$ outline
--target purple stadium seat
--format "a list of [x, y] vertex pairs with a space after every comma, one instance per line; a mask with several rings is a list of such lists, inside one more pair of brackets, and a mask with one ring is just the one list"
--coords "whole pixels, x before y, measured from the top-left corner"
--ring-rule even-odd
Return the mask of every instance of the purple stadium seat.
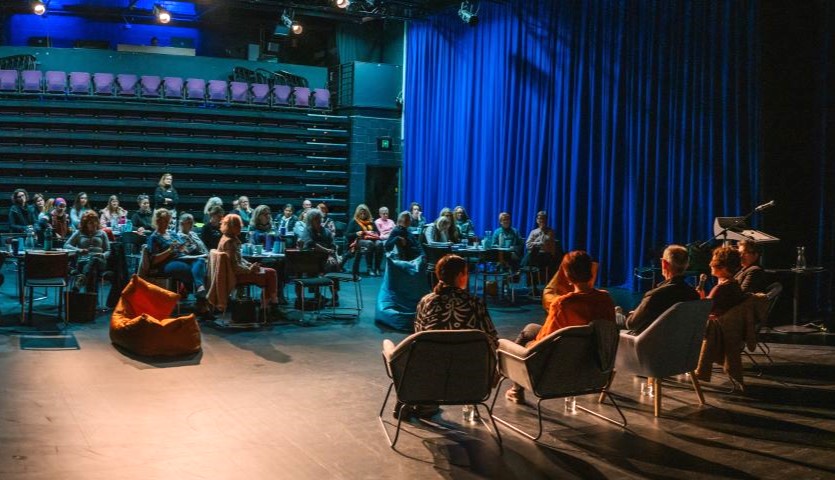
[[137, 75], [131, 74], [118, 74], [116, 77], [117, 95], [130, 96], [135, 96], [138, 79]]
[[314, 107], [319, 108], [330, 108], [330, 90], [317, 88], [313, 92], [314, 103]]
[[205, 80], [201, 79], [190, 78], [186, 80], [186, 85], [187, 99], [192, 100], [196, 100], [205, 101], [205, 89], [206, 87]]
[[0, 70], [0, 91], [7, 92], [16, 92], [18, 88], [18, 70]]
[[22, 86], [22, 91], [25, 92], [38, 93], [42, 92], [42, 81], [43, 75], [41, 71], [37, 70], [27, 70], [21, 72]]
[[294, 87], [294, 105], [298, 107], [303, 107], [307, 108], [310, 107], [310, 89], [306, 87]]
[[77, 94], [90, 94], [91, 92], [90, 86], [91, 76], [89, 72], [71, 72], [69, 75], [70, 93]]
[[46, 92], [56, 94], [66, 94], [67, 90], [67, 76], [65, 71], [48, 71], [45, 73], [46, 87]]
[[165, 98], [183, 100], [183, 79], [180, 77], [164, 77], [163, 82], [163, 86], [164, 94]]
[[209, 100], [216, 101], [224, 101], [224, 102], [228, 100], [228, 85], [227, 81], [223, 80], [209, 80], [208, 85], [208, 96]]
[[252, 98], [252, 102], [256, 104], [269, 104], [269, 85], [257, 83], [251, 84]]
[[276, 105], [289, 105], [290, 101], [290, 96], [292, 91], [290, 86], [286, 85], [275, 85], [273, 89], [274, 103]]
[[95, 73], [93, 76], [94, 92], [95, 94], [106, 95], [112, 95], [113, 91], [114, 75], [111, 73]]
[[249, 85], [245, 82], [230, 82], [229, 86], [230, 88], [230, 100], [233, 102], [245, 103], [248, 102], [248, 93]]
[[161, 77], [157, 76], [148, 76], [142, 75], [140, 79], [141, 96], [146, 97], [159, 97], [160, 93]]

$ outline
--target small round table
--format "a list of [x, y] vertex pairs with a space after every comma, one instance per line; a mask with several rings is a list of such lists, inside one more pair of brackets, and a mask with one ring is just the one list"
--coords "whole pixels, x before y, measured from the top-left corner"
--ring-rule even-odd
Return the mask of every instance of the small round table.
[[783, 273], [794, 274], [795, 281], [793, 293], [793, 321], [792, 325], [780, 326], [773, 328], [773, 331], [781, 333], [808, 333], [819, 332], [819, 329], [802, 325], [798, 325], [798, 312], [801, 280], [804, 275], [810, 275], [819, 274], [825, 272], [824, 267], [807, 267], [805, 268], [769, 269], [765, 271], [772, 273]]

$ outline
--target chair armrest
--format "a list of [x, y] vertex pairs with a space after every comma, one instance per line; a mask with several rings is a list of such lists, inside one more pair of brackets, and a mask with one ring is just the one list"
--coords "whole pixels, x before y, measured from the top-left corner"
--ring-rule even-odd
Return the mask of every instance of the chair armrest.
[[527, 357], [528, 353], [528, 349], [526, 347], [519, 345], [512, 341], [505, 339], [499, 339], [499, 344], [497, 353], [507, 355], [519, 360], [523, 360]]
[[393, 354], [396, 348], [396, 346], [392, 341], [388, 339], [384, 339], [383, 344], [383, 349], [382, 353], [387, 362], [391, 361]]

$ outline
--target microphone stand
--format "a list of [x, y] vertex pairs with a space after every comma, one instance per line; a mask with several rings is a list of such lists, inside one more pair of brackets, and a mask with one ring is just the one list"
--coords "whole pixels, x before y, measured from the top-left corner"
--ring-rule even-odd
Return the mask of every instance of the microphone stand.
[[709, 245], [711, 242], [721, 236], [724, 237], [724, 241], [727, 241], [727, 234], [731, 229], [743, 224], [754, 214], [758, 212], [758, 208], [756, 208], [750, 212], [746, 215], [744, 217], [738, 218], [730, 225], [722, 229], [722, 230], [706, 241], [698, 245], [698, 249], [702, 249]]

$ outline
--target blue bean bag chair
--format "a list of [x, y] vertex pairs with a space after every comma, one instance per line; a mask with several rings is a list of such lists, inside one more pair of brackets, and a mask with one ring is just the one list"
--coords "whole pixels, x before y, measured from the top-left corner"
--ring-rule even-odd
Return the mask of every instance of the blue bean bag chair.
[[393, 329], [412, 332], [417, 305], [421, 298], [430, 292], [426, 270], [426, 265], [423, 255], [411, 261], [398, 260], [389, 255], [386, 260], [387, 265], [378, 295], [375, 316], [376, 321]]

